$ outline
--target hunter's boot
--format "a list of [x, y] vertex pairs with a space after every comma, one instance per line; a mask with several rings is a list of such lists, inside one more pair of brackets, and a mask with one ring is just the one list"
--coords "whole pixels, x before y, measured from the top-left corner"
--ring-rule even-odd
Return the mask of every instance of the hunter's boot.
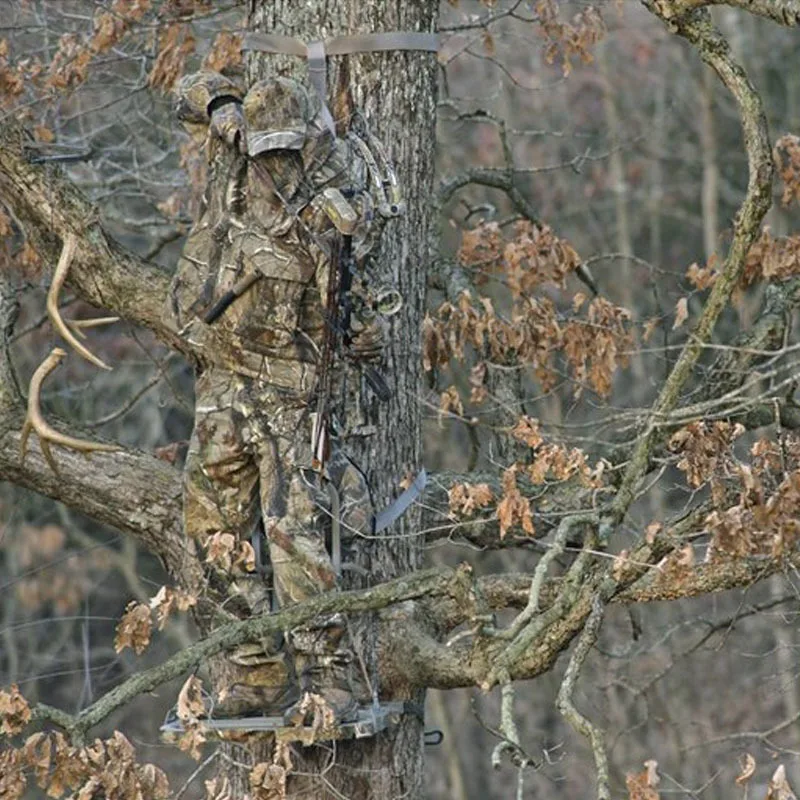
[[281, 716], [300, 699], [300, 689], [292, 657], [280, 641], [243, 643], [230, 653], [221, 657], [217, 667], [224, 670], [224, 690], [216, 700], [212, 711], [213, 717], [222, 718], [257, 716]]
[[357, 719], [361, 695], [354, 655], [349, 647], [342, 647], [344, 636], [344, 628], [338, 619], [333, 619], [320, 629], [293, 631], [291, 637], [301, 695], [299, 701], [284, 712], [284, 719], [287, 725], [298, 726], [302, 725], [314, 727], [320, 730], [329, 729]]

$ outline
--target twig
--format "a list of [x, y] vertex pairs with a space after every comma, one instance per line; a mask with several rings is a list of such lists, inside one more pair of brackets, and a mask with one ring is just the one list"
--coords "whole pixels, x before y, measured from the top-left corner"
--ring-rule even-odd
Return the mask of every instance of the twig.
[[595, 597], [592, 609], [569, 662], [557, 696], [556, 705], [559, 711], [574, 729], [590, 740], [597, 774], [597, 800], [610, 800], [609, 775], [608, 760], [604, 742], [604, 732], [578, 711], [573, 702], [574, 689], [582, 667], [589, 652], [596, 641], [603, 616], [603, 605], [599, 597]]
[[225, 624], [204, 639], [181, 651], [159, 665], [135, 674], [77, 715], [70, 715], [58, 709], [40, 704], [34, 707], [34, 718], [49, 720], [63, 728], [80, 743], [85, 733], [108, 717], [114, 711], [142, 693], [149, 692], [211, 657], [246, 641], [258, 641], [277, 632], [297, 627], [317, 617], [334, 612], [359, 612], [376, 610], [400, 602], [426, 596], [448, 595], [454, 588], [454, 573], [448, 569], [431, 569], [393, 580], [366, 590], [328, 593], [272, 614], [263, 614], [240, 622]]
[[678, 358], [651, 410], [651, 417], [634, 450], [613, 505], [610, 517], [604, 524], [604, 537], [623, 519], [635, 497], [641, 479], [647, 471], [658, 430], [657, 421], [673, 410], [703, 348], [704, 343], [709, 339], [719, 317], [726, 306], [744, 268], [747, 255], [758, 233], [762, 221], [771, 204], [772, 194], [773, 165], [767, 125], [760, 97], [742, 67], [733, 59], [728, 41], [713, 27], [708, 10], [697, 11], [674, 18], [670, 12], [681, 13], [678, 6], [646, 0], [647, 7], [696, 47], [701, 58], [712, 67], [735, 98], [739, 107], [749, 167], [749, 178], [746, 196], [736, 215], [733, 238], [726, 258], [691, 337]]

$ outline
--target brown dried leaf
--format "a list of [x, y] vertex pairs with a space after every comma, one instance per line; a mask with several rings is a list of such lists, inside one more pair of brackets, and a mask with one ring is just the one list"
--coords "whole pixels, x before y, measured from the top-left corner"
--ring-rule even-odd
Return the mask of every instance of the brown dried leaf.
[[673, 330], [677, 329], [685, 322], [688, 317], [688, 297], [683, 297], [677, 302], [675, 309], [675, 319], [673, 325]]
[[158, 629], [163, 630], [167, 620], [172, 612], [176, 609], [183, 612], [196, 605], [197, 597], [189, 593], [166, 586], [162, 586], [159, 591], [150, 601], [150, 609], [155, 612], [158, 624]]
[[660, 533], [663, 528], [662, 522], [653, 521], [645, 528], [645, 542], [649, 545], [653, 544], [658, 533]]
[[460, 483], [453, 486], [448, 493], [450, 513], [455, 515], [470, 516], [478, 509], [487, 506], [493, 499], [493, 492], [487, 483], [475, 484]]
[[150, 641], [152, 629], [152, 622], [150, 608], [147, 604], [131, 601], [126, 608], [126, 610], [117, 627], [115, 641], [115, 651], [119, 653], [128, 646], [138, 655], [146, 649]]
[[464, 411], [463, 404], [457, 389], [455, 386], [451, 386], [440, 395], [439, 410], [440, 416], [447, 413], [452, 413], [458, 416], [463, 416]]
[[626, 775], [626, 784], [628, 791], [629, 800], [660, 800], [660, 796], [656, 789], [657, 786], [660, 781], [657, 771], [657, 762], [653, 760], [649, 760], [644, 763], [645, 769], [639, 773], [630, 773]]
[[756, 768], [756, 762], [754, 758], [750, 753], [745, 753], [740, 759], [740, 774], [736, 777], [735, 781], [737, 785], [744, 785], [751, 779], [755, 772]]
[[0, 691], [0, 733], [7, 735], [14, 735], [22, 731], [32, 717], [29, 705], [19, 691], [17, 684], [12, 684], [9, 691]]
[[511, 433], [514, 438], [524, 443], [533, 449], [538, 448], [544, 441], [539, 429], [539, 423], [538, 419], [523, 415], [518, 421]]
[[686, 273], [687, 279], [693, 284], [695, 288], [702, 291], [712, 286], [718, 277], [718, 272], [715, 265], [716, 257], [712, 254], [706, 267], [701, 267], [696, 263], [691, 264]]
[[[52, 741], [48, 734], [41, 732], [29, 736], [24, 745], [23, 752], [26, 763], [35, 773], [37, 784], [42, 789], [46, 787], [48, 782], [52, 756]], [[0, 797], [4, 796], [0, 791]]]
[[25, 792], [27, 781], [21, 751], [10, 747], [0, 750], [0, 797], [4, 800], [20, 800]]
[[255, 552], [253, 547], [249, 541], [241, 541], [239, 544], [239, 549], [235, 559], [232, 565], [241, 569], [246, 572], [254, 572], [256, 567], [255, 560]]
[[168, 800], [170, 793], [169, 782], [165, 773], [155, 765], [149, 763], [137, 768], [137, 773], [143, 797], [149, 800]]
[[470, 391], [470, 402], [474, 404], [482, 403], [488, 396], [488, 391], [485, 385], [488, 370], [486, 362], [478, 362], [470, 371], [469, 379]]
[[496, 513], [500, 524], [500, 538], [504, 538], [508, 530], [516, 523], [521, 524], [524, 531], [533, 537], [535, 533], [531, 510], [529, 501], [523, 497], [517, 485], [516, 476], [518, 469], [516, 464], [504, 471], [502, 480], [503, 496], [497, 507]]
[[177, 741], [177, 745], [180, 750], [187, 753], [194, 760], [199, 761], [202, 754], [202, 747], [206, 741], [206, 735], [201, 726], [197, 723], [186, 726], [186, 730]]
[[769, 782], [768, 787], [768, 792], [765, 800], [797, 800], [796, 796], [787, 780], [784, 765], [779, 765]]
[[643, 342], [647, 343], [658, 326], [660, 319], [657, 317], [652, 317], [645, 323], [642, 335]]
[[183, 722], [189, 722], [194, 721], [205, 715], [205, 706], [203, 701], [202, 686], [202, 681], [193, 674], [185, 682], [180, 691], [177, 702], [177, 716]]
[[233, 534], [225, 532], [217, 532], [208, 538], [206, 545], [207, 549], [206, 560], [207, 563], [212, 563], [224, 570], [231, 570], [233, 560], [232, 556], [236, 545], [236, 540]]

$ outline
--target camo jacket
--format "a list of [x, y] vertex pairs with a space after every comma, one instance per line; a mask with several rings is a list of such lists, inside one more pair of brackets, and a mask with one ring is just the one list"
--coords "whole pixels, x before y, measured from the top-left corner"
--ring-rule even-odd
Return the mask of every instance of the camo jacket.
[[[208, 102], [221, 94], [241, 98], [241, 92], [216, 73], [201, 73], [184, 80], [179, 87], [178, 116], [195, 136], [204, 136], [208, 163], [208, 177], [200, 211], [189, 234], [170, 289], [165, 312], [166, 321], [197, 349], [201, 361], [282, 387], [304, 392], [311, 389], [324, 334], [324, 314], [331, 260], [337, 243], [336, 230], [319, 203], [321, 188], [347, 176], [350, 184], [366, 183], [365, 175], [352, 175], [353, 160], [346, 144], [330, 135], [321, 124], [302, 151], [274, 151], [250, 159], [209, 127]], [[244, 277], [257, 272], [262, 276], [210, 326], [198, 316]], [[354, 237], [356, 255], [361, 258], [372, 246], [377, 234], [373, 226], [360, 225]], [[369, 219], [368, 197], [354, 202], [364, 219]]]

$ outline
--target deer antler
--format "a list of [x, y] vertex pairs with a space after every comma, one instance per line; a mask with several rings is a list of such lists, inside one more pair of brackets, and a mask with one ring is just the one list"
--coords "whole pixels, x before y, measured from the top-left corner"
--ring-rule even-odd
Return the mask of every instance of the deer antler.
[[64, 321], [59, 312], [59, 295], [63, 285], [77, 246], [77, 237], [72, 233], [66, 233], [59, 261], [55, 271], [47, 298], [47, 312], [55, 328], [74, 350], [84, 358], [102, 369], [111, 370], [112, 368], [95, 355], [78, 341], [68, 326], [74, 327], [79, 337], [85, 338], [81, 328], [95, 327], [117, 321], [119, 317], [108, 317], [86, 320], [75, 320], [68, 323]]
[[88, 456], [91, 452], [110, 452], [120, 450], [118, 445], [93, 442], [72, 437], [57, 431], [48, 424], [41, 413], [40, 400], [41, 387], [45, 379], [60, 363], [66, 355], [66, 351], [58, 347], [54, 349], [35, 371], [30, 382], [27, 413], [20, 440], [20, 457], [23, 462], [27, 451], [28, 440], [32, 430], [39, 436], [41, 450], [49, 466], [58, 476], [59, 472], [50, 448], [50, 443], [55, 444], [81, 452]]

